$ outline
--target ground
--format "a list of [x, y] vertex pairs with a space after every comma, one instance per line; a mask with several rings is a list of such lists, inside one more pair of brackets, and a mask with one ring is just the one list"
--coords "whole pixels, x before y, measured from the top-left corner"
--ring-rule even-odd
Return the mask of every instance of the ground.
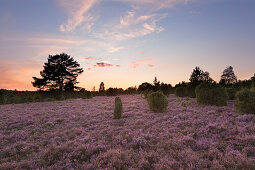
[[255, 115], [247, 114], [241, 115], [234, 110], [233, 101], [228, 102], [228, 106], [222, 107], [197, 105], [195, 99], [182, 98], [178, 99], [173, 95], [168, 96], [168, 110], [164, 113], [155, 113], [150, 111], [146, 100], [139, 95], [122, 95], [123, 107], [123, 117], [117, 121], [113, 119], [114, 97], [99, 96], [89, 99], [82, 99], [53, 102], [31, 103], [26, 104], [0, 105], [0, 169], [33, 169], [37, 168], [52, 169], [166, 169], [248, 169], [255, 169]]

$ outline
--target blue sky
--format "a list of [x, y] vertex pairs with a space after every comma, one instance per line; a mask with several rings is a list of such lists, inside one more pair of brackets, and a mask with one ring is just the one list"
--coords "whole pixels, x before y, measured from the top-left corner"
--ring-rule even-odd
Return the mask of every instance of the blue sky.
[[[233, 66], [238, 79], [248, 79], [254, 74], [255, 52], [255, 1], [251, 0], [35, 0], [0, 0], [0, 69], [1, 73], [0, 88], [26, 90], [36, 90], [31, 86], [32, 76], [38, 76], [49, 54], [53, 55], [59, 53], [66, 52], [79, 62], [84, 69], [84, 73], [79, 78], [80, 86], [90, 90], [95, 86], [99, 87], [100, 82], [104, 82], [107, 87], [120, 87], [125, 88], [141, 84], [146, 81], [151, 82], [156, 75], [160, 81], [174, 85], [181, 81], [188, 81], [193, 68], [199, 65], [204, 71], [208, 71], [213, 79], [218, 81], [223, 70], [228, 66]], [[105, 63], [100, 65], [96, 63]]]

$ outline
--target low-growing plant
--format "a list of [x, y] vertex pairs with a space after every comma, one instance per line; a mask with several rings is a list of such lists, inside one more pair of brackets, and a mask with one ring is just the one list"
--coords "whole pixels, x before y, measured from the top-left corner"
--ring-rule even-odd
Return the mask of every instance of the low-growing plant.
[[177, 87], [175, 90], [175, 95], [179, 97], [183, 97], [187, 96], [186, 91], [186, 87]]
[[177, 97], [176, 101], [179, 102], [181, 101], [181, 98], [179, 97]]
[[184, 102], [182, 102], [181, 105], [182, 107], [186, 107], [188, 105]]
[[120, 97], [116, 97], [115, 100], [114, 116], [114, 119], [120, 119], [122, 117], [123, 109], [122, 102]]
[[238, 112], [243, 113], [250, 113], [255, 114], [255, 91], [247, 89], [244, 89], [242, 90], [238, 92], [237, 91], [235, 103], [235, 108]]
[[158, 91], [156, 92], [150, 93], [148, 96], [147, 100], [151, 110], [155, 112], [165, 112], [167, 108], [168, 104], [167, 98], [166, 97], [162, 92]]
[[227, 99], [228, 97], [225, 88], [222, 87], [218, 85], [214, 84], [213, 84], [206, 82], [207, 83], [203, 83], [196, 87], [196, 93], [197, 103], [200, 104], [210, 105], [223, 106], [227, 105]]

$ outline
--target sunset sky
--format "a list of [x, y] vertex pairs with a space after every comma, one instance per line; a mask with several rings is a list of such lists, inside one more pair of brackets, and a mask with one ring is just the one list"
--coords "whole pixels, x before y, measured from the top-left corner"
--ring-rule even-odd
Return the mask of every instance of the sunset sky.
[[233, 66], [238, 79], [248, 79], [254, 75], [255, 71], [255, 0], [249, 0], [0, 0], [0, 88], [24, 90], [36, 90], [31, 84], [32, 76], [38, 76], [49, 54], [53, 55], [65, 52], [77, 60], [84, 69], [84, 73], [78, 77], [79, 85], [90, 91], [95, 86], [98, 90], [100, 82], [104, 81], [105, 87], [120, 87], [125, 88], [147, 82], [152, 82], [155, 76], [161, 81], [174, 85], [181, 81], [188, 81], [191, 73], [195, 66], [200, 66], [204, 71], [208, 71], [214, 80], [219, 81], [222, 71], [228, 66]]

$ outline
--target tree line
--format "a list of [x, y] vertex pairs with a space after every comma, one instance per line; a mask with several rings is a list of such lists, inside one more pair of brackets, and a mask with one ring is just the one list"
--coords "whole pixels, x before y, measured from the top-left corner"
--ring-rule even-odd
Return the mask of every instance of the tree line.
[[[84, 70], [80, 66], [80, 64], [76, 61], [69, 55], [65, 53], [54, 55], [49, 55], [47, 63], [44, 63], [43, 69], [40, 73], [41, 77], [33, 77], [32, 85], [42, 91], [85, 91], [85, 89], [77, 86], [78, 83], [77, 80], [78, 75], [82, 74]], [[204, 82], [217, 83], [210, 76], [209, 72], [203, 70], [199, 67], [195, 67], [192, 72], [190, 77], [189, 82], [182, 82], [178, 84], [174, 87], [170, 84], [162, 83], [155, 78], [152, 84], [147, 82], [142, 83], [138, 88], [134, 87], [130, 87], [125, 90], [121, 88], [113, 88], [111, 87], [106, 90], [103, 82], [101, 82], [98, 91], [97, 93], [94, 87], [92, 92], [101, 94], [106, 95], [131, 94], [132, 93], [143, 92], [147, 90], [155, 91], [160, 90], [166, 94], [172, 93], [174, 88], [183, 87], [187, 87], [194, 88], [198, 85]], [[250, 80], [238, 81], [232, 66], [228, 66], [223, 72], [220, 80], [218, 84], [228, 87], [250, 87], [253, 81], [255, 81], [255, 74]]]

